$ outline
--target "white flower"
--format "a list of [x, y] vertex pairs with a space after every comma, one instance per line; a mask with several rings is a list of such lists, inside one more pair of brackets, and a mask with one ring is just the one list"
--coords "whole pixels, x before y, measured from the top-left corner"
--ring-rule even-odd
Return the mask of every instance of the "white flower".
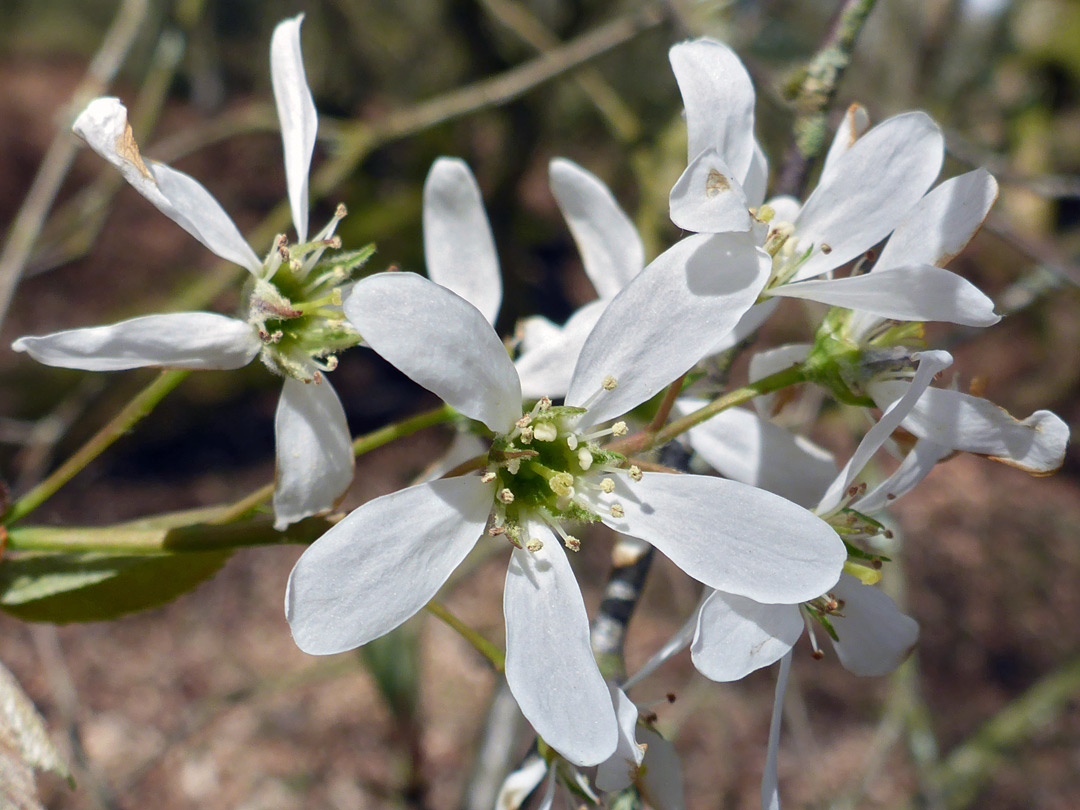
[[74, 130], [99, 154], [115, 166], [137, 191], [217, 255], [251, 272], [244, 319], [203, 312], [174, 313], [141, 317], [110, 325], [18, 339], [12, 346], [49, 365], [103, 372], [149, 366], [192, 369], [229, 369], [243, 367], [258, 355], [285, 380], [275, 419], [277, 478], [273, 502], [277, 529], [333, 506], [352, 480], [354, 458], [343, 406], [324, 375], [337, 363], [332, 353], [357, 343], [360, 336], [343, 321], [336, 289], [348, 277], [342, 267], [358, 264], [367, 254], [344, 257], [337, 268], [317, 264], [326, 247], [340, 247], [330, 239], [344, 209], [308, 244], [308, 174], [318, 122], [300, 55], [301, 15], [278, 24], [271, 40], [271, 75], [282, 132], [288, 193], [298, 244], [290, 248], [282, 235], [262, 262], [218, 203], [203, 186], [188, 175], [140, 156], [123, 105], [115, 98], [97, 98], [75, 119]]
[[[693, 577], [713, 587], [768, 601], [795, 603], [818, 595], [836, 581], [845, 553], [835, 533], [813, 515], [772, 494], [719, 478], [645, 473], [631, 480], [618, 457], [602, 450], [595, 440], [626, 428], [595, 429], [652, 396], [697, 361], [688, 324], [664, 330], [654, 308], [623, 310], [620, 301], [646, 301], [668, 316], [672, 309], [698, 316], [705, 310], [718, 329], [732, 326], [754, 299], [762, 276], [752, 245], [742, 281], [699, 286], [693, 250], [684, 242], [649, 266], [613, 301], [585, 343], [563, 407], [544, 399], [523, 414], [520, 379], [502, 344], [480, 311], [448, 290], [410, 273], [377, 274], [358, 283], [344, 307], [350, 318], [364, 324], [364, 336], [375, 351], [465, 415], [483, 423], [496, 435], [484, 475], [439, 480], [380, 497], [360, 507], [306, 550], [291, 573], [285, 608], [298, 646], [311, 653], [328, 654], [357, 647], [388, 632], [424, 606], [483, 534], [508, 537], [513, 545], [504, 596], [507, 680], [525, 715], [546, 742], [575, 764], [596, 764], [610, 757], [618, 742], [615, 713], [590, 649], [588, 621], [579, 590], [562, 546], [579, 547], [563, 523], [598, 522], [651, 543]], [[669, 307], [661, 306], [655, 288], [663, 279]], [[696, 345], [716, 340], [716, 334], [705, 334]]]

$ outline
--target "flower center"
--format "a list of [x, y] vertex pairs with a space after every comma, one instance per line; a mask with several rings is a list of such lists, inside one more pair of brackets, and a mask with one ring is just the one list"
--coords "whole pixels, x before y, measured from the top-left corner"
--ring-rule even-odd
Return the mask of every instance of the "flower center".
[[[588, 524], [601, 520], [601, 512], [622, 518], [624, 511], [618, 503], [600, 503], [616, 489], [615, 476], [626, 475], [640, 481], [641, 473], [637, 467], [623, 468], [626, 458], [620, 454], [602, 449], [597, 441], [607, 436], [622, 436], [628, 432], [625, 422], [616, 422], [610, 428], [581, 431], [578, 427], [588, 407], [554, 406], [549, 398], [543, 396], [531, 411], [523, 414], [511, 432], [495, 437], [489, 456], [491, 463], [482, 480], [495, 483], [495, 499], [489, 530], [490, 535], [505, 534], [514, 545], [534, 551], [542, 547], [542, 541], [529, 535], [527, 526], [538, 521], [547, 524], [570, 550], [578, 551], [581, 541], [567, 532], [563, 524]], [[616, 387], [615, 378], [607, 377], [597, 396]], [[595, 395], [585, 405], [595, 402]]]
[[351, 251], [341, 251], [341, 239], [333, 233], [346, 212], [344, 206], [339, 206], [334, 216], [324, 229], [310, 242], [290, 245], [283, 234], [279, 236], [264, 263], [261, 273], [245, 291], [244, 316], [256, 331], [263, 344], [260, 357], [273, 372], [307, 382], [319, 382], [322, 371], [333, 371], [337, 364], [336, 353], [360, 343], [361, 336], [347, 321], [341, 309], [342, 299], [341, 286], [348, 283], [374, 252], [373, 246]]

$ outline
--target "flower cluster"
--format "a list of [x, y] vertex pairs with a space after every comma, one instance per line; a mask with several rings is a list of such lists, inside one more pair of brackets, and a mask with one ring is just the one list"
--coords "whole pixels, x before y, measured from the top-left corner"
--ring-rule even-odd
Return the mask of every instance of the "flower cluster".
[[[391, 271], [355, 278], [373, 250], [344, 251], [336, 232], [344, 207], [315, 236], [308, 237], [308, 178], [318, 121], [301, 62], [299, 17], [280, 23], [271, 42], [271, 74], [280, 122], [295, 242], [281, 234], [261, 260], [206, 189], [183, 173], [142, 158], [118, 99], [94, 100], [75, 122], [75, 131], [148, 200], [216, 254], [248, 270], [240, 314], [170, 313], [18, 340], [13, 347], [48, 365], [103, 371], [145, 366], [231, 370], [258, 358], [285, 381], [275, 422], [278, 471], [273, 503], [277, 529], [334, 507], [352, 480], [353, 456], [344, 410], [326, 377], [344, 349], [364, 344], [453, 408], [467, 425], [464, 460], [450, 474], [369, 500], [338, 521], [302, 554], [289, 577], [284, 609], [297, 645], [313, 655], [347, 651], [386, 634], [423, 609], [478, 544], [505, 544], [509, 559], [503, 592], [506, 682], [542, 741], [544, 755], [509, 778], [498, 806], [515, 809], [546, 778], [546, 807], [559, 781], [597, 803], [584, 768], [598, 765], [594, 783], [601, 792], [635, 788], [652, 806], [676, 809], [682, 805], [675, 755], [624, 692], [686, 646], [701, 674], [725, 682], [781, 661], [780, 705], [792, 648], [805, 632], [819, 657], [818, 633], [830, 639], [841, 663], [857, 675], [881, 675], [897, 667], [918, 639], [918, 626], [877, 589], [889, 534], [877, 515], [953, 452], [975, 452], [1041, 475], [1060, 467], [1069, 429], [1047, 410], [1019, 421], [982, 399], [932, 384], [953, 358], [925, 346], [922, 324], [931, 320], [984, 328], [998, 321], [991, 300], [945, 266], [978, 231], [997, 195], [996, 181], [982, 169], [933, 185], [943, 161], [942, 133], [923, 112], [900, 114], [871, 128], [864, 108], [850, 107], [825, 160], [818, 185], [806, 200], [767, 197], [769, 164], [754, 134], [754, 88], [738, 57], [724, 44], [706, 38], [675, 45], [669, 54], [686, 110], [688, 166], [670, 192], [670, 219], [689, 234], [649, 262], [635, 228], [600, 179], [565, 159], [551, 161], [549, 182], [598, 295], [561, 326], [537, 316], [522, 321], [511, 353], [494, 328], [503, 298], [498, 259], [477, 183], [464, 161], [436, 160], [423, 189], [423, 244], [428, 276]], [[699, 605], [682, 630], [622, 689], [605, 679], [590, 643], [589, 619], [571, 559], [599, 525], [651, 545], [705, 589]], [[750, 360], [745, 410], [716, 397], [708, 360], [744, 342], [772, 315], [783, 297], [829, 306], [810, 342], [759, 350]], [[846, 464], [776, 421], [783, 404], [770, 395], [782, 385], [814, 385], [842, 404], [863, 409], [872, 425]], [[863, 478], [869, 460], [884, 447], [901, 452], [898, 470], [871, 490]], [[685, 442], [694, 472], [667, 469], [655, 461], [660, 438]], [[776, 717], [762, 796], [776, 807]], [[917, 441], [907, 446], [894, 440], [901, 427]]]

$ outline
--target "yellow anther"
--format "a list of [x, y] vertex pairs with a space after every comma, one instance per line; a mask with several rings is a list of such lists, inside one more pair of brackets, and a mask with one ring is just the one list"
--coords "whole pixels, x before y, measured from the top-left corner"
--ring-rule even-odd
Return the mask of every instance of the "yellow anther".
[[580, 550], [581, 545], [581, 541], [575, 537], [567, 534], [564, 540], [564, 545], [570, 550], [576, 552]]
[[497, 476], [494, 472], [489, 471], [484, 473], [481, 477], [481, 483], [489, 483], [495, 480]]
[[631, 465], [628, 470], [629, 477], [635, 481], [641, 481], [643, 477], [643, 474], [640, 468], [636, 465]]
[[497, 495], [498, 499], [503, 503], [508, 505], [514, 502], [514, 495], [512, 491], [505, 487], [500, 489]]
[[603, 378], [601, 385], [603, 389], [609, 392], [613, 390], [617, 387], [617, 380], [614, 376], [608, 375]]
[[610, 508], [610, 513], [612, 517], [619, 518], [623, 518], [625, 515], [625, 511], [622, 505], [617, 503], [613, 503]]
[[613, 424], [611, 431], [614, 436], [619, 437], [626, 435], [628, 432], [628, 428], [625, 422], [620, 421]]
[[609, 477], [603, 478], [600, 483], [600, 488], [604, 493], [609, 494], [613, 492], [615, 488], [615, 483], [613, 479]]
[[593, 457], [588, 448], [583, 447], [578, 450], [577, 457], [578, 463], [583, 471], [587, 471], [593, 464]]
[[525, 545], [526, 550], [533, 553], [540, 551], [543, 547], [543, 542], [538, 538], [533, 537]]
[[541, 422], [536, 424], [533, 430], [535, 440], [545, 442], [549, 442], [553, 441], [557, 438], [558, 432], [556, 426], [550, 422]]

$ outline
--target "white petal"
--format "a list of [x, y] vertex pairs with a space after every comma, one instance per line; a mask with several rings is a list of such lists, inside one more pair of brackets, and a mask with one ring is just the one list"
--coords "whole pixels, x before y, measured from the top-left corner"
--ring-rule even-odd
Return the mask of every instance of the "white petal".
[[943, 266], [962, 251], [984, 222], [998, 194], [998, 186], [992, 175], [982, 168], [947, 180], [928, 193], [907, 215], [886, 243], [873, 270], [877, 271], [900, 265], [925, 264]]
[[711, 236], [699, 235], [682, 240], [659, 256], [611, 302], [583, 346], [566, 398], [568, 405], [580, 404], [600, 390], [603, 379], [610, 375], [618, 379], [618, 388], [601, 396], [583, 418], [582, 425], [598, 423], [619, 416], [654, 395], [691, 368], [732, 329], [755, 301], [771, 270], [771, 257], [755, 246], [748, 234], [729, 233]]
[[908, 453], [898, 468], [887, 478], [859, 499], [851, 504], [851, 508], [867, 514], [873, 514], [910, 491], [927, 476], [936, 464], [954, 452], [951, 448], [939, 445], [925, 439], [919, 439]]
[[777, 773], [779, 740], [784, 702], [792, 657], [790, 652], [780, 660], [771, 719], [766, 761], [763, 774], [761, 793], [761, 803], [763, 810], [781, 810], [778, 792], [778, 777]]
[[276, 481], [273, 500], [276, 530], [283, 530], [292, 523], [333, 507], [352, 481], [354, 464], [350, 433], [343, 407], [336, 393], [324, 375], [318, 384], [301, 382], [292, 378], [285, 379], [275, 418], [276, 450]]
[[826, 280], [808, 280], [771, 289], [769, 295], [804, 299], [872, 314], [882, 318], [904, 321], [947, 322], [984, 328], [1001, 320], [994, 312], [994, 303], [974, 285], [952, 272], [930, 265], [897, 267], [846, 278]]
[[569, 160], [557, 157], [548, 164], [551, 190], [572, 234], [581, 256], [584, 270], [601, 298], [612, 298], [645, 266], [644, 249], [635, 226], [619, 205], [608, 188], [595, 176]]
[[[1051, 411], [1040, 410], [1023, 420], [1017, 420], [1003, 409], [984, 399], [946, 389], [927, 388], [903, 423], [905, 428], [920, 438], [926, 438], [939, 445], [963, 451], [986, 456], [1034, 474], [1050, 474], [1062, 466], [1070, 428]], [[908, 384], [897, 381], [883, 381], [871, 384], [869, 392], [880, 408], [902, 396]]]
[[644, 473], [642, 481], [630, 482], [618, 475], [614, 494], [600, 496], [606, 507], [616, 502], [624, 508], [624, 518], [613, 518], [606, 510], [601, 512], [602, 522], [614, 529], [652, 544], [688, 574], [710, 587], [769, 603], [794, 603], [818, 597], [836, 582], [847, 553], [837, 534], [825, 523], [806, 510], [778, 496], [738, 482], [708, 476]]
[[694, 158], [672, 188], [669, 198], [670, 217], [673, 223], [683, 230], [701, 233], [720, 233], [730, 231], [749, 231], [751, 226], [747, 197], [741, 185], [716, 150], [710, 149], [701, 153]]
[[617, 747], [613, 755], [598, 766], [594, 781], [597, 788], [603, 791], [615, 791], [622, 790], [629, 786], [636, 777], [646, 751], [637, 743], [637, 728], [639, 713], [637, 706], [627, 697], [624, 691], [614, 686], [610, 686], [611, 697], [615, 707], [619, 731]]
[[548, 773], [548, 763], [538, 756], [528, 759], [525, 765], [509, 774], [503, 782], [496, 799], [495, 810], [518, 810], [527, 798], [536, 788]]
[[74, 122], [73, 129], [96, 152], [120, 170], [126, 181], [167, 216], [172, 219], [218, 256], [255, 272], [261, 269], [262, 264], [223, 209], [204, 187], [187, 175], [155, 162], [145, 163], [141, 157], [128, 123], [126, 109], [117, 98], [105, 97], [93, 100]]
[[[691, 429], [687, 434], [692, 446], [711, 467], [726, 477], [772, 492], [808, 508], [816, 505], [836, 474], [836, 463], [831, 453], [746, 409], [732, 408]], [[704, 406], [707, 401], [684, 398], [678, 401], [676, 406], [678, 413], [685, 414]]]
[[[870, 459], [898, 427], [914, 410], [920, 397], [931, 391], [928, 387], [936, 374], [951, 365], [953, 358], [945, 351], [924, 351], [913, 356], [918, 362], [916, 373], [911, 383], [904, 383], [904, 392], [886, 405], [879, 405], [884, 412], [879, 420], [865, 435], [857, 448], [822, 498], [817, 510], [821, 514], [826, 514], [838, 506], [850, 486]], [[871, 383], [871, 397], [878, 384]]]
[[434, 595], [483, 534], [494, 496], [493, 485], [484, 485], [476, 477], [459, 477], [419, 485], [368, 501], [323, 535], [303, 553], [290, 574], [286, 595], [286, 613], [296, 645], [309, 654], [322, 655], [353, 649], [387, 633], [419, 611]]
[[218, 314], [202, 312], [186, 312], [146, 316], [120, 322], [112, 325], [63, 331], [47, 335], [21, 337], [12, 344], [13, 350], [27, 353], [37, 361], [50, 366], [97, 371], [121, 370], [151, 366], [156, 367], [198, 369], [232, 369], [248, 365], [262, 346], [251, 326], [243, 321]]
[[543, 547], [536, 553], [514, 548], [503, 593], [506, 625], [506, 679], [523, 713], [543, 740], [575, 765], [595, 765], [607, 759], [617, 748], [618, 727], [610, 694], [593, 657], [589, 639], [589, 622], [578, 584], [561, 545], [551, 532], [544, 530]]
[[[943, 158], [943, 139], [938, 127], [925, 113], [912, 112], [892, 117], [873, 128], [837, 160], [834, 171], [823, 179], [802, 208], [796, 223], [796, 231], [801, 250], [815, 245], [815, 253], [799, 268], [795, 280], [813, 277], [857, 257], [889, 234], [902, 220], [928, 189], [940, 170]], [[832, 249], [827, 253], [820, 249], [824, 243]]]
[[502, 292], [500, 269], [494, 240], [477, 183], [467, 164], [461, 159], [441, 157], [433, 164], [425, 182], [423, 193], [423, 234], [425, 259], [429, 277], [437, 283], [451, 290], [478, 308], [490, 324], [494, 324], [501, 306]]
[[880, 676], [890, 673], [902, 663], [917, 642], [919, 631], [918, 623], [899, 611], [892, 599], [877, 587], [864, 584], [854, 577], [844, 573], [833, 591], [844, 604], [842, 611], [830, 618], [838, 637], [833, 644], [842, 665], [854, 674], [862, 676]]
[[832, 173], [839, 158], [851, 148], [855, 143], [869, 128], [870, 122], [868, 111], [861, 105], [856, 103], [849, 106], [836, 132], [825, 159], [819, 184], [820, 185], [828, 175]]
[[639, 731], [639, 739], [647, 748], [642, 775], [638, 779], [637, 785], [648, 806], [658, 810], [685, 810], [682, 773], [679, 758], [674, 746], [667, 740], [648, 728], [642, 727]]
[[753, 208], [759, 207], [764, 200], [769, 178], [767, 157], [760, 145], [755, 139], [753, 159], [745, 177], [742, 182], [743, 189], [749, 206]]
[[585, 341], [608, 305], [608, 300], [598, 299], [577, 310], [562, 329], [555, 327], [557, 334], [549, 334], [547, 341], [542, 343], [538, 341], [534, 329], [532, 338], [523, 340], [524, 351], [515, 363], [521, 382], [523, 396], [527, 399], [535, 399], [545, 395], [554, 398], [564, 397], [569, 387], [572, 373]]
[[716, 591], [703, 604], [691, 650], [694, 666], [706, 677], [717, 682], [728, 682], [738, 680], [756, 670], [774, 663], [789, 651], [802, 634], [804, 626], [799, 607], [792, 604], [764, 604], [743, 597]]
[[172, 214], [167, 210], [162, 210], [217, 255], [257, 273], [261, 270], [262, 264], [226, 212], [208, 191], [190, 176], [157, 162], [151, 161], [148, 166], [161, 193], [167, 199], [173, 210]]
[[318, 125], [317, 114], [307, 80], [301, 53], [300, 30], [304, 15], [300, 15], [277, 24], [271, 39], [270, 60], [272, 86], [281, 127], [288, 194], [295, 228], [300, 242], [306, 242], [308, 225], [308, 178]]
[[716, 149], [738, 179], [745, 177], [753, 159], [754, 149], [754, 91], [750, 76], [735, 53], [725, 45], [712, 39], [702, 38], [674, 45], [668, 53], [685, 107], [688, 137], [688, 164], [705, 149]]
[[508, 432], [521, 414], [521, 391], [518, 376], [503, 344], [481, 312], [459, 296], [432, 281], [412, 273], [394, 272], [377, 274], [359, 281], [344, 304], [345, 314], [373, 349], [413, 380], [432, 391], [465, 415], [483, 422], [496, 433]]

